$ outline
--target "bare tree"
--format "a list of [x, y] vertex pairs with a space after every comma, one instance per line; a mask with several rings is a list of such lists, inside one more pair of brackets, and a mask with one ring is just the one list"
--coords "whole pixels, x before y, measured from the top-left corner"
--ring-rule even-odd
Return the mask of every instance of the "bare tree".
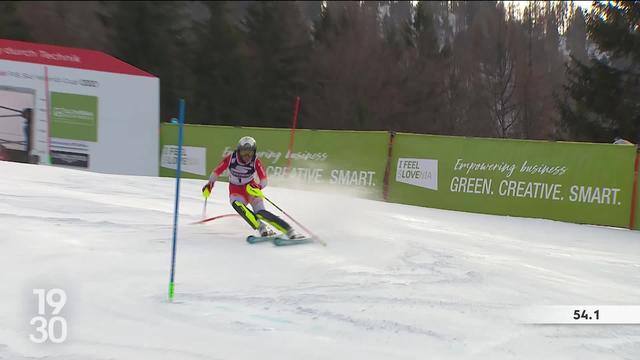
[[311, 87], [304, 97], [303, 118], [323, 128], [342, 129], [382, 130], [388, 128], [386, 124], [397, 115], [402, 102], [396, 83], [398, 68], [392, 61], [391, 51], [384, 46], [376, 7], [364, 6], [356, 2], [328, 2], [323, 11], [323, 16], [315, 32], [316, 43], [311, 58], [309, 78]]
[[520, 109], [514, 98], [516, 83], [515, 60], [512, 26], [506, 18], [505, 9], [500, 4], [492, 14], [493, 21], [489, 21], [489, 35], [486, 39], [486, 55], [481, 66], [483, 87], [487, 95], [487, 105], [489, 109], [489, 113], [494, 122], [497, 137], [509, 137], [513, 126], [520, 120]]

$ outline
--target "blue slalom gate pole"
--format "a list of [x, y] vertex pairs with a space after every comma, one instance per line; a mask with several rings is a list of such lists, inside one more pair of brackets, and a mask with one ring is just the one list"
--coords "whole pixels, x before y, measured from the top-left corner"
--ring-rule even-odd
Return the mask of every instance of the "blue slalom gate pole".
[[174, 216], [173, 237], [172, 248], [171, 269], [169, 289], [169, 301], [172, 302], [174, 295], [174, 287], [176, 250], [177, 232], [178, 222], [179, 206], [180, 184], [182, 152], [183, 138], [183, 133], [185, 110], [185, 103], [184, 99], [180, 99], [179, 106], [179, 120], [178, 125], [179, 129], [178, 144], [177, 166], [176, 171], [176, 188], [175, 201]]

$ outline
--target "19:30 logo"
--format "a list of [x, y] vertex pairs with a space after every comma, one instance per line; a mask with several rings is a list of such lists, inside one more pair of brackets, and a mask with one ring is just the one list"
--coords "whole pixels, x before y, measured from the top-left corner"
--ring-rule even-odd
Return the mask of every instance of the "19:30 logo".
[[[30, 322], [30, 325], [34, 326], [36, 333], [29, 335], [29, 339], [35, 343], [43, 343], [47, 341], [54, 343], [61, 343], [65, 341], [67, 337], [67, 321], [60, 314], [67, 301], [67, 297], [66, 292], [58, 288], [48, 290], [44, 289], [33, 289], [33, 294], [37, 296], [38, 300], [38, 316], [33, 317]], [[51, 308], [50, 318], [46, 318], [47, 312], [47, 308]]]

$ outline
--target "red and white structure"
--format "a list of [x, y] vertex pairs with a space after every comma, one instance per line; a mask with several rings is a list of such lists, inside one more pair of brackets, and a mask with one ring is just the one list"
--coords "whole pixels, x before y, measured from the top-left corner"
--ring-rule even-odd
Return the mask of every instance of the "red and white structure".
[[159, 95], [159, 78], [104, 53], [96, 51], [0, 39], [0, 144], [10, 152], [29, 151], [32, 162], [81, 168], [104, 173], [143, 175], [158, 175]]

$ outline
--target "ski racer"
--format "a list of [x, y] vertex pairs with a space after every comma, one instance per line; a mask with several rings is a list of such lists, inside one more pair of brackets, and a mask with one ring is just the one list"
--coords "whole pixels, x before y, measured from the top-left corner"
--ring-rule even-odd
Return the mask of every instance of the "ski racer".
[[[208, 182], [202, 189], [203, 195], [208, 198], [217, 179], [225, 170], [229, 169], [229, 198], [231, 205], [250, 226], [259, 232], [261, 237], [269, 237], [277, 234], [264, 223], [271, 225], [291, 239], [303, 238], [304, 236], [297, 234], [287, 222], [265, 209], [262, 198], [253, 196], [247, 192], [247, 185], [262, 190], [267, 186], [267, 174], [260, 160], [256, 154], [257, 146], [254, 138], [246, 136], [240, 139], [235, 150], [232, 154], [225, 156], [212, 172]], [[259, 179], [259, 184], [255, 178], [255, 173]], [[248, 208], [249, 203], [253, 211]]]

